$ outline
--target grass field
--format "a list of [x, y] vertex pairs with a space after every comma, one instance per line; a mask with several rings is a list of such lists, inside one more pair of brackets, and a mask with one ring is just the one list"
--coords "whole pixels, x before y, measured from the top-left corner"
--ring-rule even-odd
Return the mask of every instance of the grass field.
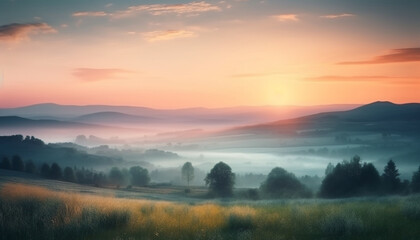
[[4, 183], [0, 191], [0, 239], [391, 239], [415, 240], [420, 238], [420, 196], [380, 198], [372, 199], [274, 201], [239, 202], [227, 201], [202, 202], [191, 204], [175, 202], [119, 198], [95, 195], [60, 192], [46, 189], [42, 187], [11, 183]]

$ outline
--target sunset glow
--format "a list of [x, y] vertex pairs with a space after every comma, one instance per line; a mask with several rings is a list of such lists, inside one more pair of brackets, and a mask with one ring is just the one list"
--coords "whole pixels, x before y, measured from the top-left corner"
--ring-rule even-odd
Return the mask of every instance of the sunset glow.
[[0, 2], [0, 97], [0, 107], [13, 107], [46, 102], [83, 105], [98, 104], [147, 106], [157, 108], [212, 107], [223, 107], [243, 105], [310, 105], [352, 103], [360, 104], [383, 100], [399, 103], [420, 101], [420, 27], [419, 1], [408, 1], [403, 4], [397, 1], [343, 1], [310, 1], [274, 0], [183, 1], [179, 0], [106, 2], [100, 1], [46, 1], [16, 0]]

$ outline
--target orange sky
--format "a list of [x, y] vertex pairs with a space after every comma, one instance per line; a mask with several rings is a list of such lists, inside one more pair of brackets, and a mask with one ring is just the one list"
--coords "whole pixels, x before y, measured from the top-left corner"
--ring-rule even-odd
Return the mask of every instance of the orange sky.
[[[165, 1], [153, 4], [142, 1], [123, 1], [116, 3], [97, 1], [90, 3], [75, 1], [73, 5], [57, 7], [54, 1], [41, 2], [39, 8], [34, 8], [33, 2], [26, 0], [18, 6], [16, 2], [0, 3], [0, 107], [12, 107], [47, 102], [84, 105], [90, 104], [133, 105], [159, 108], [206, 107], [221, 107], [243, 105], [311, 105], [345, 103], [365, 103], [381, 100], [397, 102], [420, 102], [420, 50], [419, 45], [420, 29], [418, 25], [420, 14], [416, 15], [411, 4], [383, 7], [373, 13], [359, 0], [353, 2], [337, 1], [335, 5], [315, 1], [307, 6], [301, 1]], [[371, 1], [370, 6], [381, 5], [381, 1]], [[55, 13], [47, 7], [59, 9]]]

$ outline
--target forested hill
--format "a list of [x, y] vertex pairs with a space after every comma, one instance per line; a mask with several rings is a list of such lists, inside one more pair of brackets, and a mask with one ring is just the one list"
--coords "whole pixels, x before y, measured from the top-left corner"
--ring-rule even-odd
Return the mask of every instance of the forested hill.
[[57, 146], [58, 145], [46, 144], [41, 140], [33, 137], [18, 135], [11, 136], [0, 136], [0, 157], [10, 157], [14, 155], [18, 155], [26, 160], [33, 160], [36, 164], [47, 163], [51, 163], [55, 162], [61, 165], [84, 167], [95, 167], [108, 165], [115, 165], [120, 162], [123, 162], [121, 158], [101, 156], [91, 154], [78, 150], [74, 148]]

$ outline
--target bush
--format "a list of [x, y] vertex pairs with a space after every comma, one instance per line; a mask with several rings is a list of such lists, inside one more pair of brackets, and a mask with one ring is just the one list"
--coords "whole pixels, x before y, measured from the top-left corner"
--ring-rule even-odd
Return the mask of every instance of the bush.
[[310, 191], [299, 181], [293, 173], [288, 173], [285, 169], [279, 167], [273, 168], [268, 175], [266, 181], [261, 185], [260, 189], [266, 196], [276, 198], [284, 198], [305, 197], [310, 197], [311, 195]]

